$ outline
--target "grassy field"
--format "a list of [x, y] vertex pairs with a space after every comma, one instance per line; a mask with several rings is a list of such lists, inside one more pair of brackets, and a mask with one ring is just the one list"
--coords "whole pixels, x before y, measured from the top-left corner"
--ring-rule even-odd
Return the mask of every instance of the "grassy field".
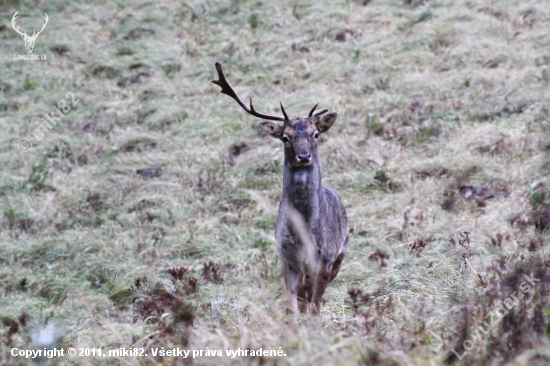
[[[63, 357], [45, 361], [49, 364], [340, 365], [547, 365], [550, 361], [550, 289], [548, 231], [550, 222], [550, 9], [547, 0], [472, 0], [246, 1], [20, 1], [0, 0], [0, 130], [0, 300], [1, 364], [32, 364], [31, 360], [11, 356], [9, 350], [54, 347], [118, 349], [144, 348], [148, 357]], [[216, 60], [221, 62], [230, 81], [244, 98], [253, 95], [257, 110], [277, 114], [280, 99], [291, 117], [304, 116], [315, 103], [341, 114], [334, 127], [320, 141], [324, 184], [339, 191], [348, 211], [351, 231], [349, 251], [338, 277], [327, 289], [320, 318], [301, 316], [295, 324], [284, 316], [285, 294], [273, 232], [281, 190], [283, 150], [280, 142], [261, 134], [257, 121], [214, 86]], [[9, 24], [17, 9], [21, 28], [40, 28], [43, 12], [49, 15], [49, 23], [36, 42], [34, 54], [47, 56], [47, 61], [15, 61], [13, 54], [25, 54], [24, 42]], [[152, 348], [222, 351], [224, 356], [179, 357], [151, 355]], [[57, 104], [67, 112], [39, 141], [32, 135]], [[225, 350], [254, 349], [283, 350], [279, 357], [225, 357]], [[18, 144], [23, 137], [33, 142], [29, 151], [21, 151]], [[480, 334], [479, 327], [503, 312], [492, 321], [493, 329]]]

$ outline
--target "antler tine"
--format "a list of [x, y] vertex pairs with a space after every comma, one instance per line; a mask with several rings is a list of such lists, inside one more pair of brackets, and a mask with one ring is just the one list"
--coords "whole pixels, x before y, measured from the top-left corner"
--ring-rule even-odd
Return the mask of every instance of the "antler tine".
[[310, 112], [308, 116], [309, 118], [318, 116], [323, 114], [327, 112], [329, 110], [325, 108], [318, 111], [314, 113], [314, 112], [317, 107], [319, 103], [319, 101], [312, 109]]
[[313, 115], [313, 113], [317, 107], [319, 103], [318, 101], [317, 104], [313, 107], [309, 113], [308, 117], [310, 117], [310, 119]]
[[227, 79], [224, 74], [220, 63], [216, 61], [215, 65], [218, 75], [219, 80], [214, 80], [211, 82], [221, 87], [221, 93], [225, 94], [229, 96], [235, 100], [246, 112], [257, 117], [270, 120], [284, 121], [288, 120], [285, 113], [285, 117], [278, 116], [261, 113], [254, 110], [252, 102], [252, 97], [250, 97], [250, 107], [245, 104], [240, 98]]
[[47, 14], [45, 13], [44, 13], [45, 15], [44, 16], [45, 22], [43, 22], [42, 30], [38, 31], [37, 36], [43, 31], [48, 23], [49, 18]]
[[280, 100], [280, 105], [282, 112], [284, 116], [284, 120], [285, 122], [289, 121], [289, 119], [286, 113], [281, 101]]
[[315, 117], [323, 114], [329, 111], [327, 110], [329, 109], [325, 108], [323, 109], [322, 109], [318, 111], [317, 111], [311, 115], [311, 117]]
[[20, 31], [18, 26], [16, 26], [16, 21], [19, 17], [18, 15], [18, 11], [16, 11], [12, 18], [12, 26], [13, 28], [18, 34], [23, 35], [25, 34], [26, 36], [26, 30], [24, 34]]

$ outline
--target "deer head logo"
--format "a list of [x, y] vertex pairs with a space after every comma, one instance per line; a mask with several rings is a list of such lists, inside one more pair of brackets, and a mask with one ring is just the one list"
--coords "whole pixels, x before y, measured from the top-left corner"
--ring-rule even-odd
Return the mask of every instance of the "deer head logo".
[[35, 29], [31, 37], [26, 34], [27, 30], [24, 32], [19, 31], [19, 27], [15, 25], [18, 18], [18, 11], [12, 16], [12, 26], [17, 33], [20, 34], [25, 43], [26, 52], [30, 55], [33, 51], [34, 46], [37, 38], [42, 32], [45, 28], [48, 22], [48, 16], [44, 12], [44, 17], [45, 21], [43, 24], [42, 29], [39, 31]]

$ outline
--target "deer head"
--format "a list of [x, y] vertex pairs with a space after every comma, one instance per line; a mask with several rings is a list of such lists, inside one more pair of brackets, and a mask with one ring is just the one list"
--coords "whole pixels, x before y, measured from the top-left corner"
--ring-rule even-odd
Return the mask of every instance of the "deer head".
[[35, 30], [31, 36], [26, 35], [27, 30], [24, 32], [19, 31], [19, 27], [15, 25], [18, 18], [18, 11], [12, 16], [12, 26], [17, 33], [20, 34], [25, 43], [26, 52], [30, 55], [33, 51], [34, 46], [37, 38], [42, 32], [45, 28], [47, 24], [49, 19], [46, 13], [44, 16], [45, 22], [44, 21], [41, 31]]
[[[327, 132], [337, 119], [339, 113], [333, 112], [320, 117], [319, 116], [313, 117], [311, 112], [306, 118], [300, 118], [288, 121], [282, 125], [267, 121], [261, 121], [260, 125], [263, 131], [275, 138], [279, 139], [284, 143], [285, 153], [288, 162], [295, 166], [308, 166], [314, 163], [318, 159], [317, 146], [319, 137], [321, 133]], [[322, 110], [318, 112], [327, 113]]]
[[283, 125], [268, 121], [261, 121], [260, 124], [262, 130], [271, 136], [280, 140], [284, 143], [285, 149], [285, 157], [295, 166], [308, 166], [317, 160], [317, 142], [320, 134], [328, 131], [337, 119], [339, 113], [333, 112], [321, 117], [320, 116], [326, 113], [329, 109], [323, 109], [316, 111], [318, 103], [313, 107], [306, 118], [289, 119], [281, 102], [280, 104], [283, 116], [269, 115], [255, 111], [252, 102], [252, 96], [248, 106], [242, 101], [225, 76], [222, 69], [221, 65], [218, 61], [215, 65], [220, 79], [211, 81], [222, 88], [221, 93], [228, 95], [235, 100], [245, 111], [254, 116], [269, 120], [282, 121]]

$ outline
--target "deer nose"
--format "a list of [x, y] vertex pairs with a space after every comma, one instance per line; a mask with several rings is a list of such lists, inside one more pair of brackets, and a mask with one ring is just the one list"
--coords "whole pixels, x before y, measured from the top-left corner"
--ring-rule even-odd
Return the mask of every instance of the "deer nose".
[[307, 152], [308, 153], [299, 153], [297, 156], [299, 162], [304, 163], [309, 162], [311, 159], [311, 153]]

